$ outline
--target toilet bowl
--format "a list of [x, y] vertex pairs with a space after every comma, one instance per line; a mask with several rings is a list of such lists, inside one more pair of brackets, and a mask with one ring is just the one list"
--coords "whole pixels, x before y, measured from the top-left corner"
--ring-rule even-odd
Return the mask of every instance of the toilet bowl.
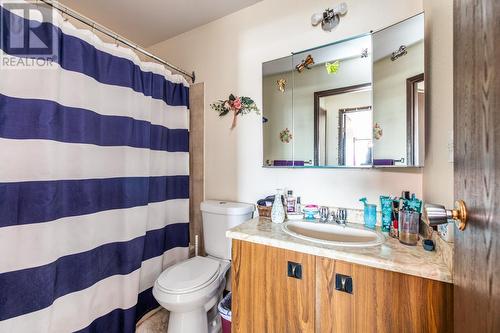
[[160, 305], [170, 312], [168, 328], [168, 333], [214, 333], [220, 331], [220, 322], [217, 311], [213, 310], [221, 298], [226, 282], [226, 275], [230, 267], [231, 251], [230, 253], [231, 242], [224, 236], [227, 230], [251, 218], [254, 209], [254, 205], [230, 202], [209, 200], [201, 204], [205, 249], [208, 255], [207, 257], [196, 256], [171, 266], [161, 273], [155, 282], [153, 289], [153, 295]]
[[170, 267], [162, 273], [156, 281], [153, 290], [153, 295], [161, 306], [170, 311], [168, 332], [207, 332], [216, 331], [217, 325], [213, 322], [209, 323], [207, 317], [207, 312], [216, 305], [222, 294], [225, 284], [225, 276], [230, 266], [229, 261], [208, 257], [197, 256]]

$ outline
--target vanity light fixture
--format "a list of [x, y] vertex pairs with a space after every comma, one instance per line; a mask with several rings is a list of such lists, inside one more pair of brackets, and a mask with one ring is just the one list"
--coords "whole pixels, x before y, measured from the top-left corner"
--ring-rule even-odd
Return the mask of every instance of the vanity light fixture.
[[344, 1], [332, 9], [328, 8], [322, 13], [316, 13], [312, 15], [311, 19], [311, 23], [314, 27], [321, 23], [322, 30], [330, 32], [333, 29], [338, 25], [340, 20], [340, 16], [346, 15], [347, 11], [347, 5]]

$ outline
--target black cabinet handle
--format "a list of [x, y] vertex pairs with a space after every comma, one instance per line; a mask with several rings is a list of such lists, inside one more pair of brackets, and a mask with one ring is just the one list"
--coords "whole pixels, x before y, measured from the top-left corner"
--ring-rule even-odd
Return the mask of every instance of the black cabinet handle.
[[352, 277], [340, 274], [336, 274], [335, 277], [335, 288], [336, 290], [352, 294], [353, 292], [353, 282]]
[[288, 273], [288, 277], [290, 277], [298, 279], [302, 279], [302, 267], [300, 263], [290, 262], [289, 260], [288, 265], [288, 270], [287, 268]]

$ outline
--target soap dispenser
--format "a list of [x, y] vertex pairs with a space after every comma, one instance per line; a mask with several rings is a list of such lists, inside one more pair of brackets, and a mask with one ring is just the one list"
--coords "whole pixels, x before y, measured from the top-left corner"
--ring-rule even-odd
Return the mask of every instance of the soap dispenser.
[[283, 204], [282, 199], [282, 190], [277, 188], [277, 192], [275, 196], [271, 212], [271, 221], [274, 223], [283, 223], [285, 219], [285, 213]]

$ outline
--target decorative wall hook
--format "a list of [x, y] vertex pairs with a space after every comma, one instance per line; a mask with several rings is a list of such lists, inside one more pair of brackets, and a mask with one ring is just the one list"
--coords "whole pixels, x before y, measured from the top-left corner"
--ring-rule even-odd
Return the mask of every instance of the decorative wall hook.
[[393, 52], [392, 53], [391, 60], [394, 61], [403, 56], [407, 54], [407, 47], [405, 45], [401, 45], [397, 51]]
[[281, 91], [283, 93], [285, 92], [286, 84], [287, 83], [286, 79], [282, 79], [284, 78], [277, 80], [277, 84], [279, 91]]
[[331, 63], [327, 62], [326, 64], [325, 62], [325, 67], [328, 74], [333, 74], [337, 73], [338, 70], [340, 65], [340, 63], [338, 60]]
[[309, 66], [314, 64], [314, 60], [312, 56], [309, 54], [300, 64], [296, 65], [296, 70], [300, 73], [305, 69], [310, 69], [310, 67]]

